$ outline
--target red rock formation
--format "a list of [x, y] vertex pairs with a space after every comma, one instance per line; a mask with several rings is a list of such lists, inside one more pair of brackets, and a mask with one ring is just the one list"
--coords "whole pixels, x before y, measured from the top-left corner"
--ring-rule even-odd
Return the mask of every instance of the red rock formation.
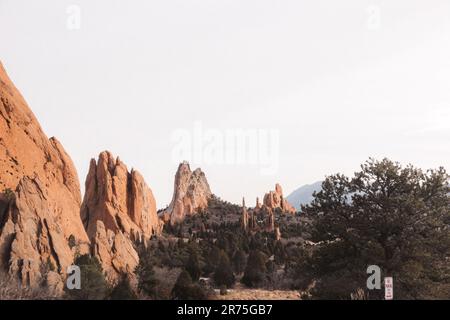
[[119, 274], [133, 271], [139, 260], [133, 245], [134, 242], [145, 242], [153, 235], [159, 235], [162, 230], [162, 222], [158, 217], [156, 211], [156, 203], [152, 192], [140, 174], [133, 169], [130, 173], [125, 165], [119, 158], [115, 159], [109, 151], [100, 153], [98, 161], [91, 160], [89, 172], [86, 179], [85, 194], [81, 209], [81, 218], [91, 240], [94, 254], [98, 257], [107, 275], [109, 280], [116, 280]]
[[[69, 247], [68, 240], [71, 236], [84, 251], [87, 247], [88, 238], [79, 217], [80, 199], [80, 191], [77, 173], [71, 160], [59, 142], [54, 138], [48, 139], [23, 98], [8, 77], [2, 65], [0, 65], [0, 193], [4, 193], [0, 200], [0, 267], [21, 278], [23, 282], [33, 286], [48, 276], [54, 280], [57, 276], [64, 277], [67, 266], [72, 263], [75, 249]], [[43, 271], [42, 266], [53, 266], [55, 271]]]
[[132, 278], [134, 277], [134, 271], [139, 262], [139, 257], [131, 239], [130, 239], [128, 235], [120, 231], [114, 232], [110, 229], [106, 229], [104, 224], [101, 220], [97, 220], [95, 224], [96, 224], [95, 234], [92, 239], [92, 252], [99, 260], [106, 275], [106, 279], [111, 283], [117, 282], [121, 275], [124, 274]]
[[268, 210], [268, 211], [266, 223], [266, 230], [269, 232], [274, 232], [275, 230], [275, 220], [274, 211], [271, 209]]
[[192, 215], [200, 209], [206, 208], [208, 204], [208, 201], [212, 195], [210, 188], [205, 175], [199, 168], [192, 172], [188, 163], [184, 162], [179, 165], [175, 178], [173, 198], [168, 208], [163, 213], [164, 221], [170, 221], [171, 225], [181, 222], [188, 215]]
[[280, 228], [278, 227], [276, 227], [274, 232], [276, 241], [282, 240], [281, 239], [281, 235]]
[[256, 200], [256, 204], [255, 209], [261, 209], [261, 204], [259, 200], [259, 197], [257, 197]]
[[273, 210], [278, 208], [285, 212], [293, 214], [296, 212], [295, 208], [284, 199], [281, 186], [277, 183], [275, 187], [275, 191], [269, 191], [271, 192], [265, 194], [263, 201], [263, 206], [269, 209]]
[[248, 228], [249, 217], [247, 209], [245, 204], [245, 200], [243, 197], [243, 202], [242, 206], [243, 206], [242, 211], [241, 224], [244, 231], [245, 229], [245, 232]]

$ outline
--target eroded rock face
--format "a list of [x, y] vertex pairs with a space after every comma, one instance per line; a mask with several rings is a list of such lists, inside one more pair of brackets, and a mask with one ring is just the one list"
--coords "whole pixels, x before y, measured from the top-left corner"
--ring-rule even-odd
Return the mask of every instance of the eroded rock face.
[[[76, 247], [70, 247], [68, 239], [65, 235], [63, 228], [57, 221], [52, 203], [51, 195], [38, 178], [24, 177], [20, 182], [13, 196], [9, 200], [8, 206], [4, 214], [4, 223], [0, 237], [0, 253], [2, 257], [6, 257], [8, 271], [12, 274], [19, 276], [25, 286], [38, 286], [41, 282], [52, 280], [45, 277], [52, 271], [64, 275], [68, 266], [72, 264]], [[88, 252], [87, 244], [82, 246], [84, 253]], [[50, 278], [54, 279], [54, 275]]]
[[210, 188], [205, 175], [202, 170], [198, 168], [192, 172], [188, 163], [183, 161], [179, 166], [175, 176], [174, 189], [172, 200], [168, 208], [162, 214], [165, 221], [169, 221], [172, 225], [183, 221], [186, 216], [194, 214], [195, 212], [208, 206], [208, 201], [212, 195]]
[[55, 271], [64, 278], [67, 265], [72, 264], [74, 249], [68, 246], [68, 240], [71, 236], [82, 251], [87, 249], [88, 238], [79, 217], [79, 211], [81, 199], [78, 177], [74, 165], [60, 143], [54, 138], [48, 139], [35, 117], [18, 91], [8, 77], [2, 65], [0, 64], [0, 190], [3, 195], [0, 199], [0, 267], [21, 278], [24, 284], [36, 285], [41, 281], [45, 281], [46, 274], [51, 274], [51, 282], [56, 280]]
[[284, 212], [293, 214], [296, 212], [295, 208], [284, 199], [282, 190], [281, 186], [277, 183], [275, 187], [275, 191], [269, 191], [271, 192], [265, 194], [263, 201], [263, 207], [265, 207], [270, 210], [274, 210], [278, 208], [282, 210]]
[[121, 273], [132, 273], [139, 260], [133, 244], [147, 241], [154, 235], [159, 235], [162, 230], [163, 223], [158, 217], [156, 211], [156, 202], [151, 191], [140, 174], [133, 169], [130, 173], [125, 165], [119, 158], [115, 159], [109, 151], [100, 153], [98, 161], [91, 160], [89, 172], [86, 179], [85, 194], [81, 209], [81, 218], [92, 243], [93, 252], [99, 259], [109, 280], [116, 280]]
[[139, 260], [138, 254], [129, 236], [120, 231], [114, 232], [110, 229], [106, 229], [102, 221], [98, 220], [96, 222], [96, 232], [92, 240], [92, 252], [99, 260], [106, 275], [107, 280], [112, 283], [116, 282], [119, 278], [121, 274], [125, 274], [130, 277], [132, 277]]

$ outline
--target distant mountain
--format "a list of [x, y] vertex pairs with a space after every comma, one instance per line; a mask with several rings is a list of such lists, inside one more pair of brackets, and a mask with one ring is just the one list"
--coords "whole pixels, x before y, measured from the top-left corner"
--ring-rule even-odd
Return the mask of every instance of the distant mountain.
[[299, 210], [301, 205], [310, 203], [313, 199], [312, 195], [314, 191], [320, 191], [321, 189], [322, 181], [319, 181], [312, 184], [305, 185], [300, 187], [294, 191], [286, 198], [288, 202], [294, 206], [297, 210]]

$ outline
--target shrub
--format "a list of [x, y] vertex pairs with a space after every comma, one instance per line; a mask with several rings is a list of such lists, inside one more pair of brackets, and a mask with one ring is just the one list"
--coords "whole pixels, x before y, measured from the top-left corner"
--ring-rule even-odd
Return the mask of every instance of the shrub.
[[264, 283], [266, 270], [266, 263], [265, 265], [266, 258], [264, 254], [258, 250], [254, 250], [256, 251], [251, 251], [248, 260], [246, 268], [244, 274], [243, 278], [241, 280], [242, 283], [249, 287], [256, 287], [260, 286]]
[[76, 246], [76, 240], [74, 235], [72, 234], [71, 234], [68, 239], [68, 244], [70, 248], [71, 249]]
[[137, 297], [130, 284], [128, 277], [124, 275], [113, 289], [111, 293], [110, 298], [112, 300], [133, 300], [137, 299]]
[[216, 285], [221, 286], [230, 287], [234, 285], [235, 279], [228, 257], [224, 251], [221, 251], [220, 256], [219, 262], [214, 273], [214, 281]]
[[76, 258], [74, 264], [80, 267], [81, 275], [81, 289], [71, 289], [65, 288], [66, 297], [70, 299], [83, 300], [99, 300], [106, 299], [109, 294], [109, 288], [104, 275], [100, 264], [97, 258], [89, 255], [83, 255]]
[[156, 298], [158, 297], [157, 287], [159, 283], [155, 275], [154, 268], [154, 262], [151, 251], [147, 250], [141, 255], [138, 266], [137, 266], [135, 271], [138, 279], [138, 289], [145, 294], [151, 297]]
[[206, 291], [203, 287], [198, 284], [193, 284], [190, 276], [187, 271], [183, 270], [180, 274], [174, 287], [172, 291], [172, 298], [179, 300], [204, 300], [208, 298]]
[[190, 275], [192, 280], [197, 282], [201, 274], [201, 270], [199, 260], [197, 253], [193, 252], [190, 255], [186, 265], [186, 270], [189, 274]]

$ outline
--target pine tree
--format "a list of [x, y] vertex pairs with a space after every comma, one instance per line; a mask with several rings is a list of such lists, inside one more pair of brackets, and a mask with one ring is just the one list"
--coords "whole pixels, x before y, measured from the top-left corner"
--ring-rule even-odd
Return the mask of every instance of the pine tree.
[[135, 272], [137, 276], [138, 280], [138, 289], [145, 294], [151, 297], [156, 298], [158, 297], [157, 286], [159, 283], [155, 276], [154, 267], [154, 262], [152, 254], [149, 250], [142, 252], [139, 262], [138, 266], [136, 268]]
[[189, 274], [185, 269], [180, 274], [172, 290], [172, 298], [178, 300], [202, 300], [207, 299], [207, 295], [205, 291], [200, 285], [192, 283], [192, 280]]
[[246, 264], [246, 260], [247, 258], [245, 252], [242, 250], [237, 250], [234, 255], [233, 258], [233, 265], [234, 269], [237, 274], [242, 274], [240, 273], [244, 272]]
[[201, 270], [198, 255], [196, 252], [191, 252], [191, 253], [187, 262], [186, 266], [186, 270], [189, 274], [190, 275], [192, 280], [194, 281], [198, 281], [201, 274]]
[[135, 293], [131, 287], [128, 277], [124, 275], [113, 289], [111, 293], [110, 298], [112, 300], [133, 300], [137, 299], [137, 297]]
[[220, 257], [219, 262], [214, 273], [214, 281], [217, 286], [221, 286], [223, 285], [229, 288], [230, 287], [234, 285], [235, 279], [231, 266], [229, 259], [226, 253], [222, 250], [220, 254]]
[[255, 251], [251, 251], [248, 259], [243, 278], [240, 281], [249, 287], [256, 287], [260, 286], [264, 283], [266, 275], [265, 276], [266, 270], [266, 257], [262, 252], [258, 250], [253, 250]]
[[[314, 252], [306, 268], [317, 280], [313, 293], [318, 298], [349, 299], [351, 293], [365, 286], [366, 276], [365, 271], [368, 265], [378, 265], [385, 276], [394, 276], [396, 298], [405, 299], [448, 298], [450, 270], [447, 259], [450, 255], [450, 223], [449, 176], [443, 168], [425, 172], [412, 166], [404, 167], [387, 159], [380, 161], [370, 159], [350, 178], [340, 174], [328, 177], [322, 184], [322, 190], [315, 195], [312, 204], [303, 208], [304, 213], [314, 217], [313, 241], [322, 243]], [[382, 298], [382, 292], [377, 290], [369, 292], [372, 298]]]
[[81, 289], [71, 289], [65, 288], [67, 297], [70, 299], [81, 300], [98, 300], [107, 299], [109, 292], [109, 288], [107, 283], [101, 266], [97, 258], [89, 255], [82, 255], [77, 258], [74, 263], [76, 265], [80, 268], [81, 284]]

